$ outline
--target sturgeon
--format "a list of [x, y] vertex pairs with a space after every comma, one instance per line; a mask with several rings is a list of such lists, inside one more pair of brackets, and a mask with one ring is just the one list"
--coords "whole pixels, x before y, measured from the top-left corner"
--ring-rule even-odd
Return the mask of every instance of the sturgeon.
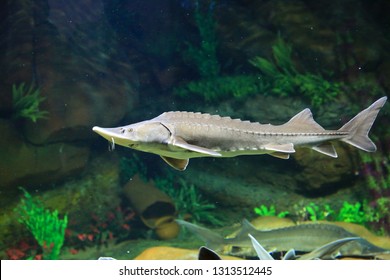
[[[226, 245], [231, 247], [230, 254], [243, 255], [252, 256], [253, 252], [244, 249], [246, 248], [253, 249], [253, 244], [250, 238], [248, 238], [248, 233], [252, 236], [268, 251], [285, 252], [291, 249], [301, 252], [315, 252], [305, 257], [310, 258], [319, 254], [323, 255], [331, 251], [338, 250], [341, 255], [346, 256], [373, 256], [384, 253], [389, 254], [389, 249], [379, 247], [371, 243], [367, 240], [357, 235], [350, 232], [339, 226], [333, 224], [319, 223], [312, 223], [302, 224], [268, 230], [257, 230], [248, 220], [244, 219], [242, 223], [242, 227], [237, 236], [230, 238], [225, 238], [211, 230], [183, 220], [176, 219], [175, 221], [180, 225], [184, 227], [201, 239], [207, 247], [219, 252], [224, 251]], [[347, 244], [340, 244], [349, 239], [352, 241]]]
[[137, 150], [160, 155], [163, 160], [177, 170], [185, 170], [190, 158], [205, 157], [233, 157], [243, 155], [252, 155], [265, 154], [284, 159], [288, 159], [290, 155], [295, 152], [295, 147], [304, 146], [309, 147], [316, 151], [331, 157], [337, 158], [337, 153], [331, 141], [342, 141], [368, 152], [376, 152], [376, 146], [368, 136], [370, 130], [380, 110], [385, 104], [387, 97], [381, 97], [370, 106], [358, 114], [338, 130], [326, 130], [314, 120], [311, 111], [307, 108], [294, 116], [287, 122], [281, 125], [261, 124], [257, 122], [246, 121], [202, 113], [186, 112], [166, 112], [152, 119], [124, 126], [112, 128], [93, 127], [93, 131], [100, 135], [114, 145], [116, 144]]

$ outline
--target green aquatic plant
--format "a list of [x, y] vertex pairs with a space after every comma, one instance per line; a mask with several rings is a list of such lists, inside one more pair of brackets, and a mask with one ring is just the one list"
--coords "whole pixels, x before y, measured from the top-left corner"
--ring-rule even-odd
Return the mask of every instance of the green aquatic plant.
[[21, 188], [24, 194], [18, 207], [15, 209], [18, 213], [20, 217], [18, 221], [26, 226], [43, 250], [43, 259], [53, 260], [58, 259], [65, 237], [65, 228], [66, 230], [68, 219], [66, 214], [63, 219], [60, 219], [57, 210], [51, 211], [45, 208], [28, 193], [25, 189]]
[[390, 233], [390, 198], [388, 197], [379, 197], [375, 202], [373, 207], [370, 207], [371, 211], [375, 214], [371, 215], [377, 219], [372, 221], [372, 225], [373, 223], [373, 228], [377, 230], [380, 234], [385, 235], [389, 235]]
[[273, 57], [272, 60], [257, 56], [249, 60], [250, 63], [264, 74], [266, 80], [269, 81], [270, 85], [268, 92], [280, 96], [301, 96], [309, 100], [313, 106], [320, 106], [325, 103], [332, 101], [340, 94], [342, 93], [342, 84], [337, 82], [331, 82], [326, 80], [321, 74], [301, 73], [296, 68], [292, 58], [292, 47], [289, 45], [279, 36], [272, 48]]
[[183, 218], [185, 216], [190, 215], [193, 220], [197, 222], [208, 223], [212, 225], [221, 226], [223, 222], [215, 213], [216, 206], [203, 197], [196, 187], [192, 184], [188, 184], [184, 179], [180, 178], [176, 179], [173, 175], [168, 175], [163, 178], [159, 177], [154, 179], [156, 186], [168, 195], [174, 202], [177, 210], [179, 214], [179, 218]]
[[241, 99], [253, 94], [256, 94], [265, 90], [267, 86], [263, 80], [259, 79], [259, 77], [255, 75], [240, 75], [236, 76], [223, 76], [215, 77], [211, 79], [204, 79], [197, 81], [193, 81], [175, 89], [175, 94], [183, 97], [191, 95], [196, 95], [201, 96], [207, 101], [212, 101], [219, 100], [228, 96], [232, 96], [236, 99]]
[[390, 199], [388, 196], [390, 185], [390, 156], [381, 154], [369, 155], [363, 153], [359, 153], [361, 158], [362, 166], [362, 172], [365, 178], [369, 192], [367, 195], [369, 202], [364, 212], [370, 212], [372, 217], [372, 226], [383, 233], [390, 233], [390, 217], [389, 213], [390, 203]]
[[213, 78], [218, 76], [220, 71], [220, 65], [217, 58], [217, 50], [218, 42], [217, 42], [215, 26], [216, 24], [213, 13], [213, 9], [209, 9], [202, 7], [201, 2], [197, 3], [194, 13], [194, 17], [197, 29], [198, 29], [200, 38], [200, 43], [197, 45], [187, 43], [187, 49], [184, 53], [184, 58], [195, 66], [201, 78], [207, 78], [205, 79]]
[[[353, 204], [346, 201], [343, 202], [343, 206], [338, 210], [332, 209], [330, 205], [326, 204], [322, 205], [318, 205], [312, 202], [305, 206], [300, 211], [300, 216], [305, 220], [318, 221], [322, 220], [335, 221], [341, 221], [365, 225], [371, 222], [378, 221], [381, 217], [382, 212], [388, 213], [389, 207], [389, 201], [384, 199], [380, 201], [381, 206], [378, 206], [378, 209], [374, 209], [368, 205], [366, 201]], [[276, 207], [272, 205], [268, 207], [266, 205], [262, 205], [253, 209], [255, 213], [260, 216], [270, 216], [285, 217], [290, 214], [289, 211], [285, 211], [278, 213], [276, 211]], [[378, 210], [380, 207], [384, 208], [380, 211]]]
[[13, 83], [12, 89], [13, 111], [13, 118], [17, 119], [18, 118], [25, 118], [29, 119], [34, 122], [35, 122], [39, 119], [47, 118], [48, 113], [47, 111], [43, 111], [39, 108], [41, 104], [46, 98], [41, 96], [39, 88], [35, 88], [32, 83], [27, 89], [24, 83], [22, 83], [17, 86]]
[[354, 204], [350, 204], [349, 202], [344, 201], [343, 205], [338, 212], [335, 220], [340, 221], [355, 223], [359, 224], [366, 225], [370, 222], [377, 221], [379, 217], [379, 213], [370, 207], [367, 203], [367, 201], [363, 201], [362, 203], [358, 202]]
[[377, 195], [381, 195], [386, 192], [386, 190], [390, 188], [390, 166], [389, 164], [390, 160], [390, 156], [384, 156], [380, 154], [376, 155], [372, 155], [364, 153], [359, 153], [362, 163], [363, 172], [365, 176], [368, 187], [370, 189], [377, 192]]
[[[388, 216], [388, 212], [389, 200], [383, 199], [385, 200], [379, 199], [377, 201], [377, 206], [373, 207], [368, 204], [366, 199], [362, 202], [356, 202], [355, 204], [351, 204], [345, 201], [344, 201], [343, 205], [339, 210], [335, 218], [333, 218], [337, 221], [341, 221], [359, 224], [365, 226], [372, 228], [371, 225], [373, 223], [377, 223], [383, 218]], [[377, 233], [383, 232], [381, 228]]]
[[296, 212], [299, 218], [305, 221], [306, 220], [316, 221], [321, 220], [332, 220], [335, 212], [328, 204], [322, 205], [318, 205], [313, 202], [310, 202], [309, 204], [303, 207], [299, 208], [300, 209]]
[[198, 221], [206, 222], [213, 225], [222, 225], [221, 220], [213, 213], [216, 208], [215, 204], [208, 201], [201, 195], [196, 187], [192, 184], [187, 184], [182, 178], [179, 182], [180, 188], [177, 194], [175, 201], [182, 213], [190, 214], [194, 221]]
[[367, 223], [370, 219], [368, 215], [364, 212], [364, 208], [362, 203], [358, 202], [354, 204], [350, 204], [349, 202], [344, 201], [343, 205], [338, 212], [336, 219], [336, 220], [354, 223], [363, 224]]
[[327, 204], [320, 206], [312, 202], [313, 203], [310, 203], [306, 206], [304, 208], [308, 216], [308, 219], [312, 221], [325, 220], [329, 218], [334, 214], [334, 210], [332, 210], [330, 206]]
[[134, 175], [139, 174], [141, 178], [145, 180], [146, 181], [148, 181], [147, 174], [147, 169], [145, 164], [139, 158], [136, 153], [132, 153], [132, 157], [121, 157], [120, 160], [119, 164], [120, 168], [120, 179], [122, 183], [128, 182]]
[[[198, 95], [207, 101], [215, 101], [226, 97], [243, 98], [251, 94], [261, 92], [264, 88], [264, 81], [259, 79], [258, 75], [245, 75], [223, 76], [220, 72], [220, 64], [217, 55], [217, 50], [218, 42], [216, 37], [215, 22], [213, 14], [213, 9], [209, 9], [206, 4], [200, 5], [200, 1], [196, 6], [194, 16], [195, 22], [199, 32], [200, 38], [200, 43], [196, 45], [188, 43], [188, 47], [184, 54], [184, 59], [196, 67], [200, 79], [189, 82], [174, 89], [174, 94], [182, 97]], [[214, 5], [211, 0], [209, 5]]]
[[[236, 99], [244, 98], [253, 94], [273, 94], [279, 96], [297, 96], [302, 97], [310, 101], [313, 107], [318, 107], [333, 100], [343, 92], [343, 84], [338, 82], [332, 82], [327, 80], [320, 74], [315, 74], [306, 72], [302, 73], [298, 70], [292, 58], [292, 47], [288, 44], [279, 36], [272, 48], [273, 58], [269, 59], [257, 56], [249, 60], [249, 63], [259, 70], [263, 75], [256, 74], [238, 75], [234, 75], [224, 76], [219, 74], [219, 71], [211, 74], [204, 70], [200, 80], [190, 82], [175, 89], [174, 93], [182, 97], [194, 95], [202, 96], [207, 101], [214, 101], [229, 97], [233, 97]], [[194, 54], [191, 56], [200, 58], [202, 56]], [[209, 60], [216, 61], [216, 58]]]
[[354, 223], [363, 225], [367, 225], [371, 222], [377, 221], [381, 216], [380, 212], [376, 209], [374, 209], [368, 205], [367, 201], [359, 202], [352, 204], [344, 200], [342, 207], [337, 210], [332, 208], [330, 205], [326, 204], [322, 205], [318, 205], [312, 202], [302, 208], [299, 212], [303, 220], [319, 221], [321, 220], [336, 221], [340, 221]]
[[260, 216], [274, 216], [282, 218], [287, 216], [289, 213], [289, 211], [284, 211], [277, 214], [276, 211], [276, 207], [273, 205], [272, 204], [269, 208], [265, 205], [260, 205], [259, 207], [255, 207], [254, 210], [255, 213]]

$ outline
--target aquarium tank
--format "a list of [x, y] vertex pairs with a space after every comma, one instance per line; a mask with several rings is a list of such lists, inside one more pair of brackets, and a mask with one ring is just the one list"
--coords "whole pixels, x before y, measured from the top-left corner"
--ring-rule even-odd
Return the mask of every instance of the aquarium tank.
[[[297, 259], [329, 243], [347, 237], [362, 237], [357, 241], [330, 249], [314, 258], [342, 259], [351, 256], [364, 259], [390, 259], [390, 102], [386, 100], [390, 90], [390, 47], [389, 1], [343, 0], [339, 1], [193, 0], [6, 0], [0, 2], [0, 204], [0, 259], [5, 260], [95, 260], [102, 256], [123, 260], [144, 259], [195, 259], [199, 248], [208, 244], [211, 237], [219, 238], [211, 248], [223, 258], [258, 259], [252, 245], [242, 246], [241, 238], [250, 245], [249, 232], [267, 250], [274, 251], [273, 258], [282, 258], [287, 249], [297, 249]], [[265, 231], [273, 233], [271, 241], [262, 237]], [[287, 248], [282, 245], [284, 238], [293, 239]], [[226, 238], [232, 239], [231, 246], [227, 246]]]

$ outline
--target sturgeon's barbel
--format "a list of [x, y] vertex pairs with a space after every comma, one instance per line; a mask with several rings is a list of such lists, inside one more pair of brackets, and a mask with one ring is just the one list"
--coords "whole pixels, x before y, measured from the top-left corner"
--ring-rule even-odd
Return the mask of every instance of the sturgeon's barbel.
[[110, 128], [92, 127], [94, 131], [112, 143], [142, 151], [159, 155], [172, 167], [179, 170], [185, 170], [190, 158], [203, 157], [232, 157], [242, 155], [268, 154], [279, 158], [288, 159], [290, 155], [295, 152], [295, 147], [306, 146], [331, 157], [337, 157], [337, 154], [331, 142], [336, 140], [345, 142], [367, 152], [376, 152], [376, 145], [369, 139], [368, 134], [380, 110], [388, 98], [383, 96], [366, 109], [362, 111], [338, 130], [326, 130], [314, 120], [310, 109], [305, 109], [290, 119], [287, 123], [280, 125], [263, 124], [207, 114], [188, 112], [166, 112], [152, 119], [125, 126]]

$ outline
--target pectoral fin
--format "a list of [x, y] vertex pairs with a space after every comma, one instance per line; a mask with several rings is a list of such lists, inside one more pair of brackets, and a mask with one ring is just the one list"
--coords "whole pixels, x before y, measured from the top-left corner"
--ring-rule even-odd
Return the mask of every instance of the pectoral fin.
[[194, 145], [188, 143], [183, 139], [179, 137], [175, 137], [172, 142], [171, 144], [178, 147], [195, 152], [211, 156], [222, 156], [221, 154], [210, 149]]
[[260, 260], [274, 260], [274, 259], [262, 245], [250, 234], [248, 234], [249, 238], [251, 239], [252, 245], [256, 252]]
[[198, 260], [221, 260], [221, 258], [217, 253], [210, 249], [204, 246], [202, 246], [199, 250], [198, 256]]
[[161, 156], [162, 159], [169, 165], [174, 168], [178, 170], [183, 171], [185, 170], [189, 162], [189, 159], [178, 159], [169, 157]]

